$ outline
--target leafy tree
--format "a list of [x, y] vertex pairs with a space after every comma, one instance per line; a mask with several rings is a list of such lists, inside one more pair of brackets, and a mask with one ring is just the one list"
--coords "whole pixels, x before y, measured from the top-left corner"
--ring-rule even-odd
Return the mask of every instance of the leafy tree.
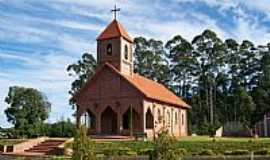
[[220, 112], [224, 114], [220, 114], [222, 123], [225, 123], [229, 121], [236, 121], [236, 116], [237, 118], [236, 111], [235, 113], [237, 106], [235, 102], [234, 104], [234, 91], [236, 88], [241, 86], [241, 79], [239, 76], [241, 70], [240, 65], [240, 60], [241, 58], [239, 54], [240, 45], [233, 39], [229, 39], [225, 40], [225, 50], [227, 54], [227, 57], [226, 64], [228, 68], [226, 69], [228, 70], [226, 74], [226, 84], [224, 81], [223, 85], [225, 85], [224, 92], [224, 97], [222, 101], [224, 103], [224, 107], [220, 107]]
[[252, 115], [252, 119], [251, 123], [254, 125], [257, 122], [262, 119], [263, 115], [268, 112], [270, 112], [270, 43], [266, 46], [262, 46], [261, 45], [260, 50], [262, 57], [260, 61], [260, 72], [258, 80], [257, 86], [253, 89], [251, 94], [253, 98], [256, 105], [256, 108]]
[[75, 136], [76, 132], [76, 128], [75, 124], [74, 124], [69, 120], [71, 119], [67, 119], [67, 121], [66, 122], [63, 118], [62, 120], [52, 124], [48, 124], [47, 127], [47, 133], [46, 135], [50, 137], [71, 137]]
[[135, 72], [136, 72], [148, 78], [152, 79], [156, 81], [164, 84], [168, 84], [170, 79], [168, 75], [170, 70], [169, 69], [168, 62], [165, 57], [165, 52], [166, 54], [162, 41], [160, 41], [152, 39], [148, 40], [142, 37], [137, 37], [139, 38], [135, 38], [134, 43], [135, 41], [135, 50], [134, 54], [135, 60], [134, 64]]
[[257, 82], [259, 70], [259, 54], [258, 49], [254, 46], [252, 42], [246, 40], [240, 45], [235, 41], [231, 39], [225, 41], [227, 47], [227, 51], [229, 54], [229, 56], [227, 64], [229, 68], [228, 77], [230, 77], [229, 82], [229, 91], [227, 95], [227, 104], [231, 106], [230, 111], [226, 111], [228, 120], [233, 121], [237, 121], [245, 123], [246, 125], [250, 125], [251, 115], [255, 108], [253, 100], [249, 93], [256, 84]]
[[5, 98], [5, 102], [9, 105], [7, 109], [6, 108], [5, 113], [9, 122], [11, 122], [14, 126], [15, 131], [18, 137], [19, 136], [25, 136], [32, 137], [40, 134], [41, 130], [41, 127], [44, 121], [48, 118], [48, 114], [50, 110], [51, 105], [48, 101], [45, 95], [43, 94], [39, 91], [35, 89], [16, 86], [14, 86], [9, 88], [8, 96]]
[[248, 93], [243, 87], [238, 87], [234, 90], [233, 97], [233, 102], [235, 105], [236, 106], [234, 112], [239, 113], [237, 117], [236, 116], [234, 121], [238, 121], [243, 123], [246, 125], [250, 126], [252, 112], [254, 111], [255, 107], [254, 103], [252, 98]]
[[205, 119], [209, 120], [211, 124], [214, 124], [215, 118], [214, 120], [215, 115], [217, 96], [216, 91], [217, 85], [216, 78], [221, 74], [224, 67], [224, 44], [221, 39], [217, 37], [216, 33], [210, 30], [205, 30], [202, 34], [197, 36], [192, 40], [192, 44], [194, 49], [193, 54], [197, 55], [198, 59], [199, 67], [199, 74], [197, 78], [198, 82], [198, 95], [200, 106], [203, 106], [205, 111], [207, 111]]
[[241, 78], [241, 85], [248, 91], [249, 91], [256, 85], [259, 72], [258, 73], [260, 65], [259, 64], [259, 57], [260, 52], [258, 50], [254, 45], [252, 42], [246, 40], [241, 43], [239, 52], [240, 60], [240, 72], [238, 76]]
[[170, 68], [173, 82], [174, 86], [173, 88], [174, 90], [178, 95], [183, 97], [187, 99], [191, 97], [192, 93], [190, 93], [192, 85], [193, 86], [194, 86], [194, 82], [193, 77], [197, 75], [198, 75], [198, 62], [196, 58], [196, 55], [193, 54], [193, 48], [191, 44], [189, 42], [179, 35], [178, 35], [169, 40], [166, 44], [166, 48], [169, 50], [168, 57], [170, 61]]
[[[83, 57], [75, 63], [68, 65], [67, 70], [69, 72], [69, 76], [75, 77], [75, 80], [72, 82], [70, 91], [69, 92], [70, 95], [72, 96], [87, 82], [88, 78], [92, 76], [95, 72], [97, 65], [97, 63], [95, 59], [92, 55], [93, 54], [85, 53], [81, 56]], [[74, 103], [71, 98], [69, 103], [73, 104]]]

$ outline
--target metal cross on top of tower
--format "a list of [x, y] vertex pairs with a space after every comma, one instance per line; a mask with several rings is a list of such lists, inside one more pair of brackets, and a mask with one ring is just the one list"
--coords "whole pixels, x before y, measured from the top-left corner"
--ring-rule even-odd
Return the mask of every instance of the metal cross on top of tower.
[[114, 9], [113, 9], [110, 11], [114, 13], [114, 19], [116, 19], [116, 15], [119, 10], [120, 12], [120, 8], [117, 8], [115, 4]]

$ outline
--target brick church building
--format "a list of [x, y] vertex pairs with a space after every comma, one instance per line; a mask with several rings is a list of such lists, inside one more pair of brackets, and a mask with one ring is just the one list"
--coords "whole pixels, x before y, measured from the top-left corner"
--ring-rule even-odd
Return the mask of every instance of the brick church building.
[[97, 58], [98, 66], [95, 73], [79, 91], [73, 98], [77, 107], [76, 115], [77, 125], [84, 123], [88, 128], [89, 134], [98, 135], [129, 135], [131, 129], [135, 132], [146, 134], [148, 138], [152, 138], [162, 127], [166, 127], [171, 135], [178, 137], [187, 136], [187, 110], [191, 107], [161, 84], [146, 78], [134, 72], [133, 58], [133, 40], [118, 21], [114, 19], [97, 38]]

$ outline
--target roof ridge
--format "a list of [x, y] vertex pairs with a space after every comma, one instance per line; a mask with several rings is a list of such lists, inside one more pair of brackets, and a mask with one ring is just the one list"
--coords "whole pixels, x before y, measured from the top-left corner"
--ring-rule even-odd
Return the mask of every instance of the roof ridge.
[[118, 21], [116, 19], [114, 20], [115, 22], [117, 27], [116, 28], [120, 34], [120, 37], [123, 33], [121, 31]]
[[114, 19], [114, 20], [110, 22], [108, 26], [98, 35], [97, 40], [103, 40], [113, 38], [122, 37], [126, 39], [127, 41], [132, 42], [133, 42], [133, 40], [125, 30], [123, 26], [118, 21]]

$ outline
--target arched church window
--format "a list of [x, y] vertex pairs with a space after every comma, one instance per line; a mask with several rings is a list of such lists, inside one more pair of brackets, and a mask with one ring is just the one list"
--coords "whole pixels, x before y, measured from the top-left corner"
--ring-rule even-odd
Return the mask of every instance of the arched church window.
[[125, 60], [128, 60], [128, 47], [129, 46], [125, 45], [124, 50], [124, 56]]
[[81, 115], [80, 120], [80, 124], [85, 126], [86, 128], [91, 129], [95, 129], [95, 115], [93, 114], [89, 111], [86, 111]]
[[110, 42], [107, 46], [107, 55], [112, 55], [112, 44]]
[[184, 125], [184, 114], [182, 114], [182, 125]]
[[158, 109], [158, 122], [161, 123], [162, 121], [162, 117], [160, 109]]
[[176, 111], [175, 113], [175, 124], [179, 123], [178, 122], [178, 115]]
[[171, 117], [170, 116], [170, 112], [168, 110], [167, 115], [167, 123], [169, 127], [170, 125], [170, 121]]
[[154, 119], [150, 109], [148, 109], [146, 113], [146, 129], [153, 129], [154, 127]]
[[90, 122], [89, 124], [90, 120], [90, 117], [88, 113], [89, 112], [84, 112], [81, 117], [81, 125], [86, 126], [84, 127], [89, 128], [90, 126]]

